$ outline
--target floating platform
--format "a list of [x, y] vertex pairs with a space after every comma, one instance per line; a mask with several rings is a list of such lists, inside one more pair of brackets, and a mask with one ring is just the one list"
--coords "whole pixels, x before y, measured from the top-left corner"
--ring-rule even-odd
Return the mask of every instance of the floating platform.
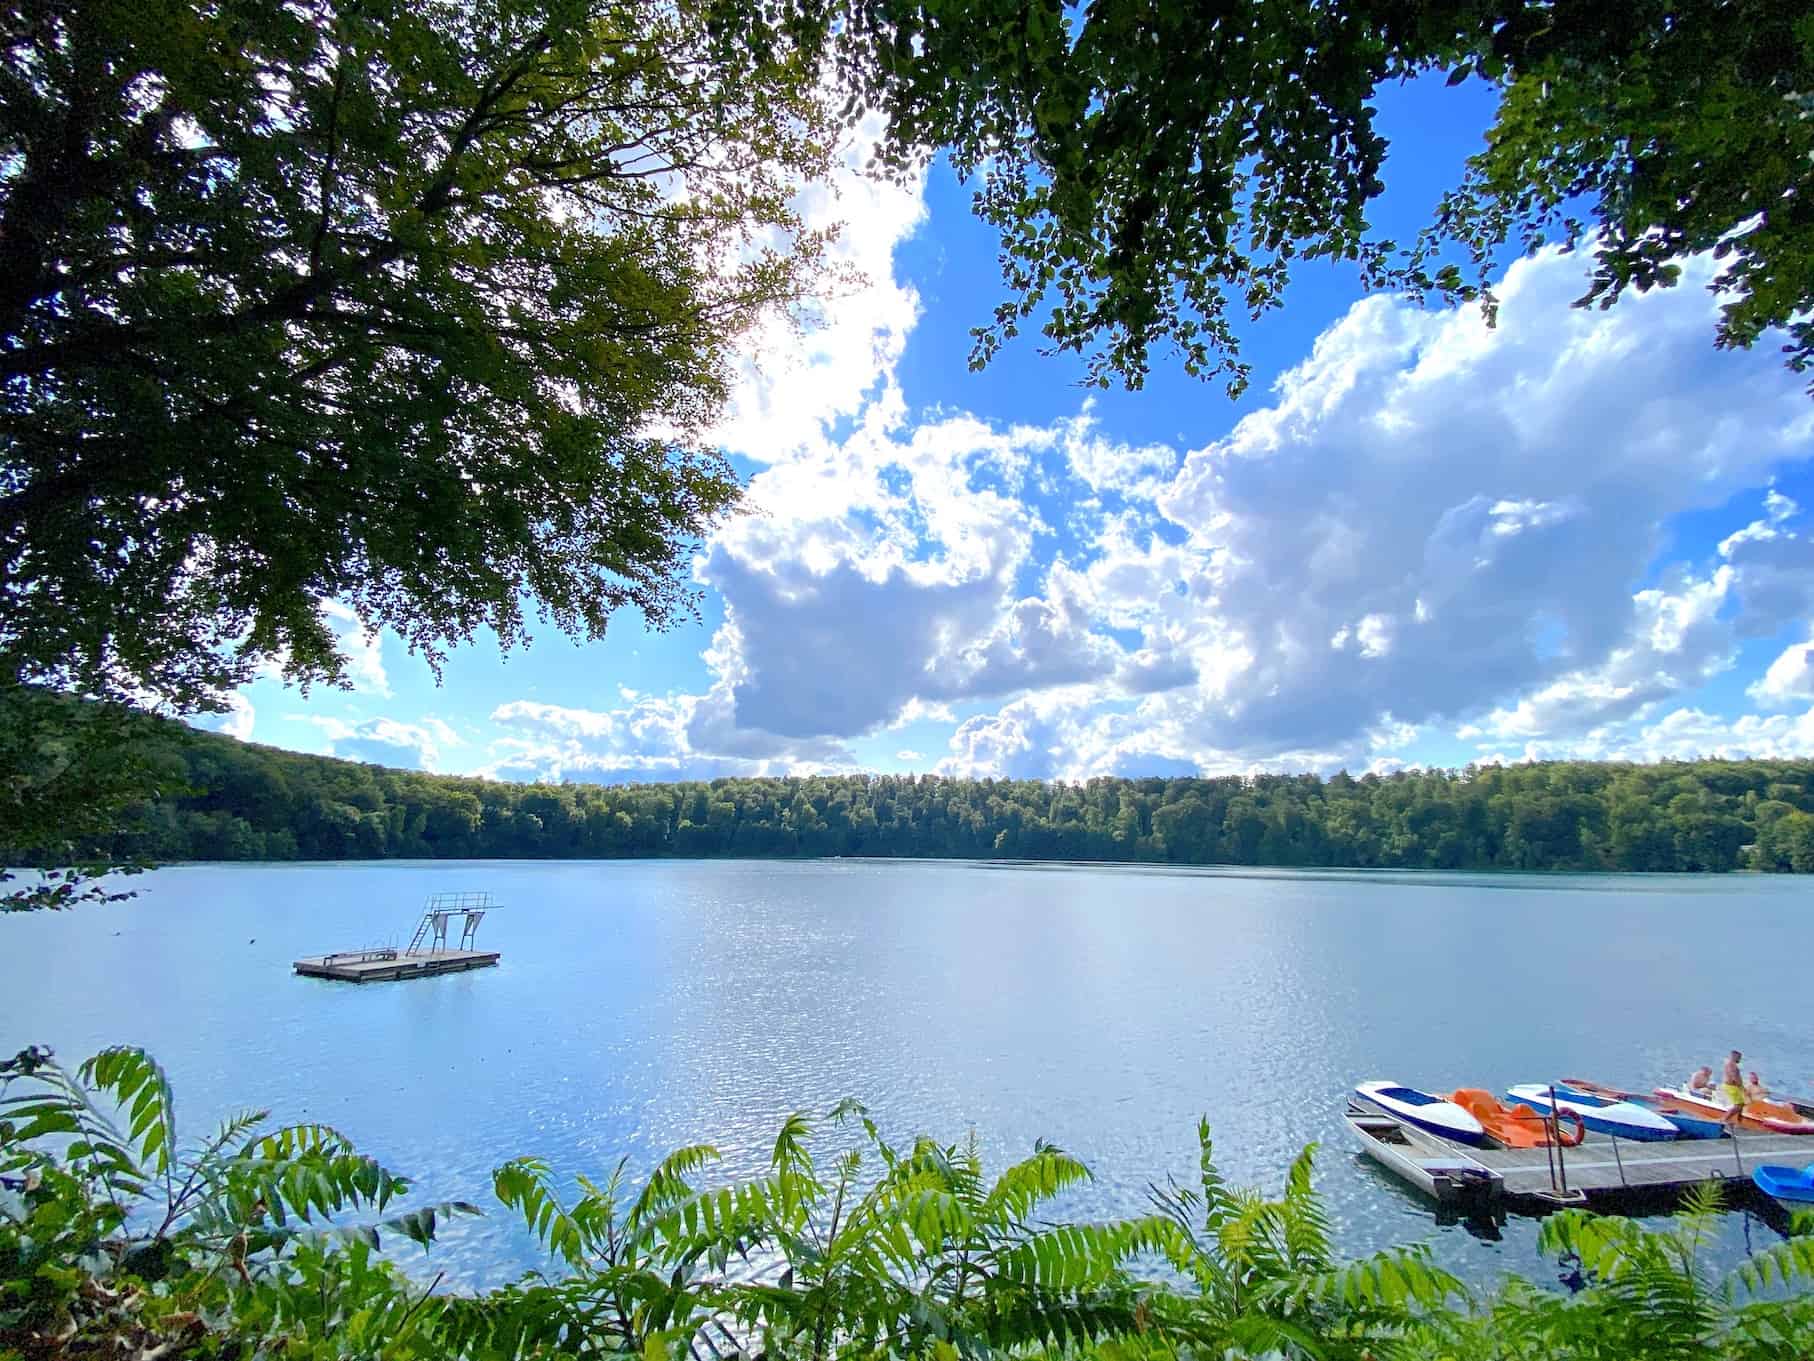
[[1760, 1163], [1802, 1165], [1814, 1160], [1814, 1137], [1735, 1130], [1722, 1139], [1637, 1142], [1591, 1132], [1578, 1147], [1517, 1149], [1466, 1146], [1403, 1123], [1368, 1104], [1350, 1100], [1345, 1119], [1369, 1156], [1396, 1176], [1443, 1204], [1484, 1209], [1494, 1206], [1538, 1212], [1568, 1206], [1609, 1209], [1676, 1200], [1693, 1187], [1713, 1180], [1722, 1184], [1736, 1200], [1754, 1201], [1758, 1196], [1749, 1174]]
[[[461, 892], [432, 894], [407, 946], [400, 950], [391, 946], [373, 946], [295, 960], [294, 971], [298, 975], [361, 983], [427, 977], [498, 965], [500, 953], [476, 949], [476, 933], [485, 916], [498, 906], [489, 893]], [[449, 927], [456, 916], [462, 922], [457, 946], [448, 946]]]
[[500, 952], [454, 949], [406, 953], [391, 949], [373, 949], [344, 952], [295, 960], [294, 971], [299, 975], [360, 983], [426, 977], [498, 965]]

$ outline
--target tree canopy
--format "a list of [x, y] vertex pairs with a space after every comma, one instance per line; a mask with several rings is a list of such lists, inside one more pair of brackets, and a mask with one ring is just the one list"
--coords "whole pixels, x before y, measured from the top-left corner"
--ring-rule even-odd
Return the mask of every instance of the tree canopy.
[[[1814, 365], [1814, 17], [1800, 0], [1245, 0], [1238, 4], [1137, 0], [986, 0], [957, 6], [930, 0], [875, 0], [857, 7], [849, 75], [889, 117], [891, 157], [903, 162], [942, 146], [977, 184], [976, 210], [1001, 236], [1005, 299], [975, 334], [975, 365], [1024, 328], [1038, 328], [1052, 350], [1083, 356], [1093, 381], [1142, 383], [1155, 346], [1176, 348], [1187, 370], [1245, 387], [1238, 324], [1278, 306], [1298, 260], [1354, 261], [1366, 285], [1484, 301], [1502, 245], [1578, 244], [1593, 255], [1593, 280], [1580, 302], [1609, 306], [1627, 290], [1673, 284], [1682, 253], [1714, 250], [1727, 264], [1714, 287], [1726, 300], [1717, 343], [1749, 346], [1772, 327], [1788, 328], [1791, 367]], [[1440, 72], [1486, 80], [1500, 96], [1496, 119], [1422, 238], [1402, 244], [1371, 229], [1368, 206], [1383, 190], [1388, 145], [1373, 101], [1383, 84]]]
[[[680, 0], [477, 0], [471, 4], [7, 0], [0, 83], [0, 677], [196, 704], [268, 664], [303, 682], [339, 678], [343, 663], [321, 603], [334, 598], [428, 656], [488, 628], [509, 648], [526, 637], [525, 607], [590, 638], [627, 604], [661, 626], [687, 608], [686, 549], [736, 497], [735, 478], [701, 437], [723, 394], [732, 346], [761, 312], [807, 295], [824, 245], [790, 208], [790, 190], [828, 172], [838, 120], [878, 110], [887, 124], [878, 164], [899, 171], [942, 149], [978, 184], [977, 211], [1000, 232], [1007, 298], [977, 333], [977, 363], [1026, 325], [1087, 360], [1093, 379], [1141, 382], [1156, 344], [1176, 346], [1187, 369], [1245, 385], [1238, 320], [1279, 305], [1297, 259], [1354, 260], [1368, 285], [1482, 298], [1499, 248], [1561, 239], [1593, 252], [1587, 303], [1673, 282], [1682, 252], [1724, 256], [1722, 345], [1789, 328], [1791, 364], [1814, 362], [1814, 21], [1792, 0], [1371, 0], [1189, 5], [1140, 0], [988, 0], [959, 7], [925, 0]], [[1368, 223], [1388, 154], [1373, 98], [1384, 83], [1442, 71], [1492, 82], [1501, 98], [1489, 137], [1420, 241], [1379, 240]]]
[[45, 828], [54, 845], [0, 844], [0, 863], [64, 863], [72, 851], [97, 862], [294, 859], [896, 856], [1455, 870], [1814, 871], [1814, 761], [1694, 761], [1647, 765], [1559, 762], [1362, 776], [1262, 775], [1128, 779], [1103, 777], [1081, 783], [884, 775], [740, 777], [658, 784], [517, 783], [398, 770], [270, 748], [147, 718], [132, 750], [162, 793], [112, 824]]
[[300, 681], [335, 681], [344, 667], [321, 602], [336, 599], [428, 656], [487, 627], [508, 647], [524, 639], [526, 601], [569, 633], [597, 637], [613, 610], [632, 604], [659, 627], [688, 608], [687, 547], [736, 497], [735, 478], [701, 434], [724, 397], [733, 345], [759, 315], [807, 296], [823, 254], [790, 205], [793, 188], [828, 171], [832, 129], [811, 55], [706, 0], [476, 0], [462, 4], [291, 0], [7, 0], [0, 35], [0, 667], [4, 678], [195, 705], [267, 663]]

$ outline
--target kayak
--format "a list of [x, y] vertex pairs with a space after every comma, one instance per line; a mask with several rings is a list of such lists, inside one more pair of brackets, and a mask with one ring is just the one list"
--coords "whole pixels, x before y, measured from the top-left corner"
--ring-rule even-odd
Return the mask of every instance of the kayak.
[[1799, 1203], [1814, 1203], [1814, 1163], [1808, 1167], [1800, 1169], [1777, 1165], [1759, 1165], [1752, 1170], [1752, 1179], [1761, 1190], [1781, 1201]]
[[1565, 1147], [1576, 1147], [1585, 1139], [1586, 1127], [1580, 1116], [1565, 1111], [1560, 1119], [1539, 1113], [1527, 1104], [1503, 1105], [1486, 1090], [1464, 1088], [1453, 1092], [1450, 1100], [1475, 1117], [1494, 1141], [1507, 1148], [1537, 1148], [1559, 1143]]
[[[1557, 1085], [1553, 1108], [1557, 1113], [1571, 1113], [1579, 1116], [1589, 1130], [1631, 1140], [1662, 1141], [1676, 1139], [1679, 1133], [1675, 1126], [1655, 1111], [1631, 1102], [1610, 1100], [1578, 1092], [1565, 1097], [1562, 1086]], [[1508, 1095], [1512, 1100], [1527, 1103], [1541, 1113], [1548, 1113], [1553, 1109], [1550, 1084], [1525, 1084], [1509, 1088]]]
[[1674, 1108], [1674, 1104], [1655, 1096], [1649, 1096], [1578, 1078], [1565, 1078], [1557, 1086], [1558, 1096], [1571, 1096], [1577, 1093], [1614, 1101], [1623, 1101], [1654, 1110], [1678, 1129], [1678, 1137], [1689, 1139], [1721, 1138], [1727, 1134], [1726, 1128], [1720, 1121], [1699, 1116]]
[[1354, 1088], [1357, 1095], [1403, 1122], [1455, 1141], [1478, 1146], [1485, 1142], [1487, 1131], [1473, 1115], [1449, 1100], [1391, 1082], [1370, 1080]]
[[[1767, 1100], [1746, 1101], [1736, 1121], [1741, 1127], [1779, 1133], [1814, 1135], [1814, 1119], [1802, 1114], [1790, 1103]], [[1709, 1093], [1692, 1092], [1682, 1087], [1658, 1087], [1653, 1094], [1657, 1099], [1672, 1106], [1681, 1106], [1699, 1115], [1706, 1115], [1723, 1120], [1731, 1114], [1733, 1108], [1717, 1092]]]

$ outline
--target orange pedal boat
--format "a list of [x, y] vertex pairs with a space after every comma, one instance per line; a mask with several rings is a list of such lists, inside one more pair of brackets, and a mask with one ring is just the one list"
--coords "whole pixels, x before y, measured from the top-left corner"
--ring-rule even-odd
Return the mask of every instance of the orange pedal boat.
[[[1756, 1099], [1745, 1102], [1735, 1121], [1741, 1128], [1785, 1134], [1814, 1135], [1814, 1121], [1790, 1104], [1766, 1099]], [[1694, 1113], [1725, 1121], [1733, 1118], [1733, 1107], [1716, 1092], [1704, 1092], [1678, 1087], [1658, 1087], [1653, 1094], [1662, 1108], [1679, 1107]]]
[[1565, 1110], [1556, 1121], [1523, 1103], [1507, 1107], [1486, 1089], [1459, 1089], [1452, 1093], [1450, 1100], [1474, 1116], [1492, 1139], [1507, 1148], [1534, 1148], [1559, 1144], [1564, 1147], [1573, 1147], [1582, 1143], [1587, 1129], [1580, 1116]]

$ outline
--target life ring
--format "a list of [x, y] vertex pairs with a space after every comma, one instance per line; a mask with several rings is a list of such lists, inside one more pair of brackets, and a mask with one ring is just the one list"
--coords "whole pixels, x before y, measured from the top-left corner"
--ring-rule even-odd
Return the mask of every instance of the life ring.
[[[1584, 1140], [1588, 1130], [1583, 1119], [1577, 1112], [1570, 1110], [1561, 1110], [1556, 1112], [1553, 1126], [1557, 1144], [1562, 1147], [1578, 1147]], [[1574, 1125], [1574, 1134], [1571, 1139], [1564, 1131], [1561, 1124], [1563, 1117], [1571, 1120]]]

